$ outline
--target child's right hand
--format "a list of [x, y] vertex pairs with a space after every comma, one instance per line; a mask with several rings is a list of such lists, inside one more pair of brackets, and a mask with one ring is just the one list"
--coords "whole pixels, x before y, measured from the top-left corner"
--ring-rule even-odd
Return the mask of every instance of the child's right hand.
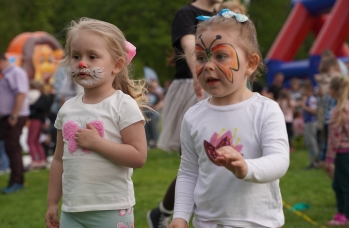
[[173, 220], [168, 227], [169, 228], [188, 228], [188, 224], [187, 223], [184, 219], [178, 218], [177, 218]]
[[196, 95], [199, 99], [203, 99], [204, 97], [204, 93], [202, 88], [199, 83], [197, 79], [195, 81], [194, 79], [193, 87], [194, 85], [194, 90]]
[[218, 155], [216, 159], [214, 160], [219, 164], [220, 164], [224, 166], [234, 174], [237, 178], [242, 179], [246, 176], [248, 169], [247, 163], [246, 162], [241, 153], [240, 153], [230, 146], [225, 146], [216, 150], [216, 151]]
[[58, 214], [58, 206], [56, 205], [52, 206], [49, 206], [45, 217], [46, 227], [49, 228], [59, 228], [60, 224], [59, 225]]

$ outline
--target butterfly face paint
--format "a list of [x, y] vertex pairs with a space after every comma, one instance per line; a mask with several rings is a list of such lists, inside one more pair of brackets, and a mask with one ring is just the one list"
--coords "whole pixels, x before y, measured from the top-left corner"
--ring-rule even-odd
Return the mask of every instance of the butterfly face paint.
[[198, 78], [203, 71], [207, 62], [212, 61], [217, 67], [224, 75], [229, 81], [233, 82], [233, 70], [238, 72], [239, 68], [239, 61], [237, 53], [235, 49], [231, 44], [227, 43], [220, 43], [214, 46], [213, 46], [216, 41], [222, 39], [221, 35], [216, 35], [216, 37], [211, 43], [209, 47], [206, 46], [202, 39], [202, 35], [199, 35], [198, 39], [201, 41], [201, 44], [197, 43], [196, 46], [196, 55], [197, 59], [196, 72]]
[[[92, 86], [98, 84], [100, 81], [104, 76], [104, 74], [103, 67], [82, 68], [75, 68], [71, 67], [71, 71], [70, 72], [71, 76], [75, 82], [84, 87], [87, 86]], [[83, 62], [79, 62], [79, 67], [81, 67], [83, 66]]]

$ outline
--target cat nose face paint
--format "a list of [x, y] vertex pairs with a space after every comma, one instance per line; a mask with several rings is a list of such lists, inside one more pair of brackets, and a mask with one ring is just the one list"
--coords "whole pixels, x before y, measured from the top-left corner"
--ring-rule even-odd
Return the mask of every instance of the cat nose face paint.
[[85, 65], [81, 60], [81, 63], [80, 61], [78, 66], [81, 67], [85, 67]]
[[216, 37], [211, 43], [209, 47], [206, 46], [202, 39], [202, 35], [199, 35], [198, 39], [201, 41], [201, 44], [197, 43], [196, 45], [195, 52], [197, 60], [196, 71], [197, 77], [199, 77], [203, 71], [207, 62], [212, 61], [216, 66], [224, 75], [229, 81], [233, 82], [233, 71], [239, 71], [239, 61], [237, 53], [235, 49], [231, 44], [227, 43], [220, 43], [214, 46], [213, 45], [216, 41], [222, 39], [221, 35], [216, 35]]

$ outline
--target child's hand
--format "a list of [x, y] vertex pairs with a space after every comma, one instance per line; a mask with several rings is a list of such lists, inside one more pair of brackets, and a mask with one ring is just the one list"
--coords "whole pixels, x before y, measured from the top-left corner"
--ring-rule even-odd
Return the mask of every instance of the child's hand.
[[93, 150], [94, 146], [96, 143], [96, 142], [100, 137], [100, 136], [97, 129], [91, 124], [87, 122], [86, 127], [88, 129], [79, 129], [75, 134], [75, 140], [78, 146], [79, 147], [83, 149], [89, 150]]
[[203, 99], [204, 98], [204, 94], [203, 90], [198, 81], [199, 80], [194, 80], [193, 87], [194, 85], [194, 90], [196, 95], [199, 99]]
[[234, 174], [237, 178], [242, 179], [246, 176], [248, 169], [247, 163], [241, 154], [230, 146], [225, 146], [216, 150], [216, 151], [218, 155], [216, 159], [214, 160], [219, 164], [220, 164], [224, 166], [229, 170], [234, 173]]
[[60, 223], [59, 225], [58, 214], [58, 206], [57, 205], [53, 206], [49, 206], [45, 217], [46, 227], [49, 228], [59, 228]]
[[187, 223], [184, 219], [178, 218], [177, 218], [173, 220], [168, 227], [169, 228], [188, 228], [188, 224]]

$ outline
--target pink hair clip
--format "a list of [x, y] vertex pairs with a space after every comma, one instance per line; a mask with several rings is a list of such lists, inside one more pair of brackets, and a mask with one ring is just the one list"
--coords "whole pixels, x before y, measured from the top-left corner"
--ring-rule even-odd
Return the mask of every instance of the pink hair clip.
[[136, 47], [131, 43], [127, 41], [125, 41], [125, 46], [127, 54], [127, 64], [128, 66], [136, 54]]

